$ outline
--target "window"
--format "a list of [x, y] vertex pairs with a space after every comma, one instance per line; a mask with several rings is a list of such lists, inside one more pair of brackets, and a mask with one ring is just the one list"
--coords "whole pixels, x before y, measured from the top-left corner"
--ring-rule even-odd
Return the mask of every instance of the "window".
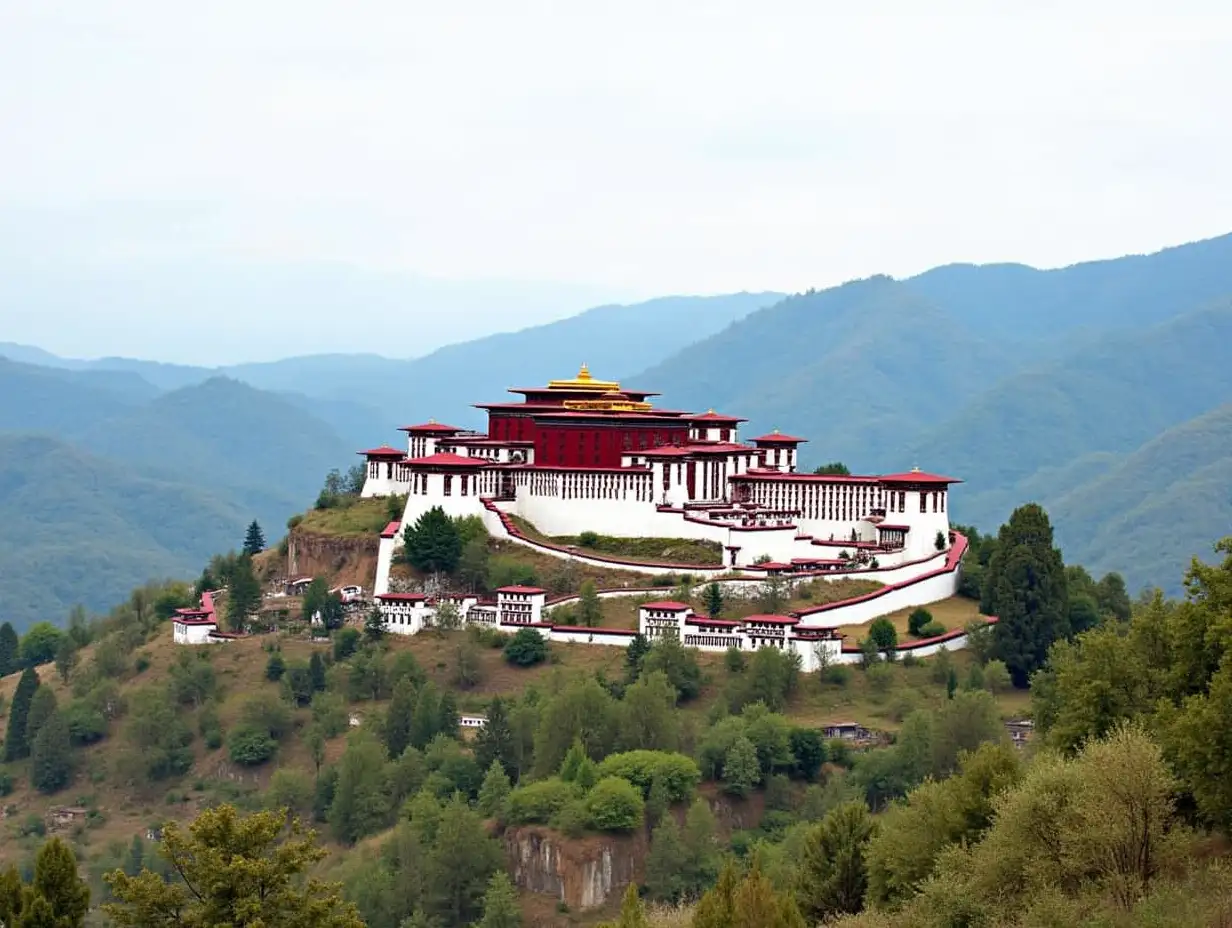
[[470, 477], [463, 475], [460, 480], [460, 495], [464, 496], [468, 496], [468, 484]]
[[444, 475], [444, 487], [443, 494], [448, 497], [452, 492], [452, 475]]
[[925, 493], [921, 491], [919, 494], [920, 502], [920, 512], [923, 513], [927, 511], [926, 505], [927, 503], [927, 498]]

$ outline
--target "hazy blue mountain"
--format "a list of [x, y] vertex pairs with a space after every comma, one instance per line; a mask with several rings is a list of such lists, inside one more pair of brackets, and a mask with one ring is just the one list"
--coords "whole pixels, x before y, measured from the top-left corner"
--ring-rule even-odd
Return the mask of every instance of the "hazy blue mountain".
[[62, 622], [75, 602], [100, 610], [124, 598], [133, 586], [159, 576], [192, 577], [212, 553], [238, 547], [251, 512], [196, 486], [153, 478], [139, 467], [106, 460], [48, 436], [0, 435], [0, 619], [13, 621], [19, 629], [41, 619]]
[[1152, 254], [1081, 263], [1060, 269], [1039, 270], [1022, 265], [946, 265], [909, 279], [913, 287], [977, 333], [1002, 338], [1054, 340], [1061, 335], [1090, 334], [1106, 330], [1144, 327], [1165, 321], [1177, 313], [1232, 294], [1232, 234], [1165, 249]]
[[51, 368], [16, 362], [0, 355], [0, 431], [39, 431], [57, 435], [69, 435], [89, 427], [100, 420], [117, 415], [148, 401], [159, 393], [155, 387], [133, 374], [107, 371], [76, 371]]

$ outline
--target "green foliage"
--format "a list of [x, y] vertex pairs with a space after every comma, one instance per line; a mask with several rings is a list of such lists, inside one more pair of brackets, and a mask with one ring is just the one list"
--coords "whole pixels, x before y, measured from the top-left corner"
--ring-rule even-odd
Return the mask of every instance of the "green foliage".
[[585, 627], [596, 627], [600, 625], [602, 618], [602, 607], [598, 597], [595, 585], [592, 580], [585, 580], [581, 586], [577, 612], [578, 624]]
[[717, 582], [710, 582], [703, 591], [703, 603], [706, 614], [713, 618], [717, 618], [722, 614], [724, 603], [722, 589]]
[[598, 773], [601, 778], [620, 777], [638, 787], [643, 796], [649, 796], [653, 786], [657, 784], [664, 790], [669, 802], [674, 803], [688, 801], [701, 779], [701, 772], [696, 763], [688, 756], [673, 752], [645, 750], [636, 750], [606, 756], [599, 766]]
[[73, 770], [72, 748], [68, 725], [62, 713], [53, 711], [52, 715], [40, 726], [31, 746], [31, 784], [41, 792], [50, 794], [63, 789], [71, 781]]
[[404, 528], [405, 557], [410, 564], [420, 571], [452, 573], [457, 567], [462, 553], [462, 540], [456, 523], [447, 516], [440, 506], [431, 509], [421, 515], [414, 524]]
[[8, 723], [4, 745], [4, 762], [11, 762], [28, 756], [30, 749], [27, 726], [30, 710], [36, 691], [40, 685], [37, 671], [32, 667], [27, 667], [23, 672], [16, 688], [9, 711]]
[[942, 636], [946, 631], [945, 626], [938, 622], [934, 621], [926, 624], [919, 631], [919, 638], [926, 639]]
[[598, 534], [592, 531], [583, 531], [577, 535], [577, 542], [578, 546], [588, 548], [595, 548], [599, 542], [599, 538]]
[[910, 613], [908, 620], [908, 626], [909, 634], [916, 637], [929, 637], [922, 634], [922, 629], [927, 625], [933, 622], [933, 617], [930, 611], [922, 607], [918, 607]]
[[478, 795], [477, 810], [487, 818], [501, 818], [504, 814], [505, 806], [512, 789], [510, 779], [498, 760], [493, 759], [486, 773]]
[[656, 640], [650, 647], [642, 661], [642, 673], [649, 673], [657, 671], [663, 672], [676, 691], [680, 701], [687, 701], [695, 698], [701, 692], [702, 676], [695, 649], [685, 649], [675, 637], [667, 636]]
[[836, 461], [820, 465], [814, 468], [813, 473], [817, 475], [837, 475], [846, 476], [850, 475], [850, 471], [846, 465], [841, 462]]
[[6, 621], [0, 625], [0, 677], [4, 677], [20, 668], [20, 643], [16, 632], [12, 624]]
[[277, 742], [258, 726], [246, 723], [234, 728], [227, 736], [228, 753], [233, 762], [246, 766], [257, 766], [272, 758], [277, 748]]
[[597, 830], [611, 832], [627, 832], [640, 828], [643, 822], [644, 802], [641, 791], [627, 780], [619, 777], [604, 777], [598, 781], [586, 796], [586, 803], [591, 822]]
[[21, 639], [20, 650], [21, 661], [24, 666], [31, 667], [49, 663], [54, 659], [64, 633], [51, 623], [44, 621], [33, 624]]
[[286, 670], [286, 664], [280, 651], [274, 651], [267, 661], [265, 673], [267, 680], [273, 682], [277, 682], [281, 680]]
[[784, 708], [797, 687], [799, 678], [800, 656], [793, 652], [781, 651], [775, 648], [758, 648], [749, 660], [744, 672], [729, 682], [727, 694], [729, 709], [736, 713], [745, 706], [760, 702], [775, 712]]
[[809, 829], [805, 838], [803, 852], [796, 878], [796, 897], [802, 913], [813, 924], [844, 914], [856, 913], [862, 908], [868, 880], [866, 860], [869, 842], [874, 833], [874, 824], [863, 802], [846, 802], [830, 811], [819, 823]]
[[229, 579], [226, 604], [226, 615], [228, 627], [234, 632], [243, 631], [249, 618], [259, 610], [262, 599], [260, 585], [254, 571], [251, 556], [241, 555], [236, 564], [235, 571]]
[[232, 806], [223, 806], [203, 811], [184, 833], [176, 823], [166, 825], [158, 850], [182, 878], [171, 883], [145, 869], [135, 878], [118, 869], [105, 877], [115, 901], [104, 906], [105, 912], [119, 928], [152, 928], [166, 923], [162, 912], [176, 912], [186, 925], [312, 925], [321, 928], [364, 928], [353, 906], [342, 901], [338, 887], [306, 876], [325, 855], [311, 832], [304, 832], [296, 820], [288, 829], [285, 817], [278, 811], [261, 812], [242, 818]]
[[1031, 673], [1044, 664], [1049, 646], [1068, 633], [1066, 576], [1060, 552], [1053, 544], [1053, 532], [1046, 513], [1037, 504], [1028, 504], [1015, 510], [998, 535], [998, 542], [985, 579], [981, 609], [985, 614], [997, 616], [999, 620], [993, 632], [997, 657], [1004, 661], [1016, 686], [1025, 686]]
[[87, 884], [79, 878], [77, 861], [70, 847], [58, 838], [53, 838], [42, 845], [35, 857], [30, 883], [24, 886], [18, 872], [12, 867], [0, 874], [0, 923], [18, 928], [79, 928], [84, 924], [89, 908], [90, 893]]
[[724, 791], [740, 797], [748, 795], [761, 781], [762, 773], [758, 760], [757, 752], [752, 742], [746, 737], [742, 735], [735, 739], [724, 758], [722, 784]]
[[808, 781], [815, 779], [827, 757], [826, 747], [820, 731], [813, 728], [793, 727], [789, 736], [789, 743], [793, 761], [792, 773], [796, 778]]
[[463, 545], [457, 567], [457, 575], [471, 593], [487, 587], [490, 565], [490, 556], [486, 538], [472, 538]]
[[533, 628], [521, 628], [510, 639], [504, 648], [504, 654], [506, 661], [517, 666], [528, 667], [539, 663], [547, 659], [548, 653], [548, 644], [543, 635]]
[[[336, 662], [345, 660], [355, 654], [359, 647], [361, 639], [361, 634], [357, 629], [350, 627], [337, 629], [332, 636], [333, 648], [333, 657]], [[313, 657], [318, 657], [315, 652]]]
[[549, 778], [516, 787], [508, 796], [506, 804], [506, 820], [510, 825], [533, 824], [548, 824], [566, 804], [581, 795], [581, 789], [575, 784], [566, 782], [557, 778]]
[[868, 639], [887, 659], [891, 659], [894, 649], [897, 645], [897, 631], [891, 621], [885, 618], [877, 618], [869, 626]]
[[346, 843], [352, 843], [387, 826], [392, 812], [391, 804], [385, 772], [386, 750], [370, 733], [360, 729], [348, 739], [347, 747], [339, 763], [337, 780], [328, 814], [331, 830], [337, 839]]
[[476, 928], [522, 928], [522, 915], [516, 891], [506, 872], [498, 870], [492, 875], [483, 899], [482, 917], [476, 924]]
[[626, 687], [617, 711], [619, 728], [619, 742], [625, 749], [673, 750], [679, 745], [680, 719], [676, 711], [677, 692], [662, 671], [652, 671], [640, 675], [635, 682]]

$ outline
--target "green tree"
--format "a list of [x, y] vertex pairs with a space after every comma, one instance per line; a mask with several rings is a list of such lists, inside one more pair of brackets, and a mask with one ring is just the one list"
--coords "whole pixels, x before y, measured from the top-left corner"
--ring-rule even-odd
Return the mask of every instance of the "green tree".
[[337, 839], [349, 844], [386, 826], [391, 812], [387, 781], [385, 775], [386, 749], [369, 733], [359, 729], [348, 741], [347, 747], [340, 761], [334, 795], [328, 814], [330, 826]]
[[386, 630], [384, 618], [379, 607], [374, 605], [366, 614], [364, 624], [364, 635], [367, 640], [371, 642], [378, 642], [384, 637]]
[[0, 678], [16, 671], [20, 666], [20, 643], [16, 632], [11, 624], [7, 621], [0, 625]]
[[339, 594], [335, 592], [330, 592], [321, 603], [320, 614], [322, 624], [326, 630], [333, 631], [342, 629], [345, 622], [345, 609]]
[[503, 815], [505, 804], [512, 789], [509, 777], [499, 761], [494, 758], [487, 771], [480, 789], [477, 804], [478, 811], [487, 818], [499, 818]]
[[327, 682], [326, 677], [326, 670], [324, 662], [319, 651], [314, 651], [311, 656], [308, 666], [311, 687], [314, 692], [320, 692], [325, 691]]
[[1095, 590], [1096, 600], [1102, 613], [1113, 617], [1121, 622], [1129, 622], [1132, 613], [1130, 598], [1126, 589], [1125, 581], [1119, 573], [1112, 572], [1105, 575], [1098, 583]]
[[867, 884], [866, 849], [874, 830], [874, 824], [863, 801], [844, 803], [833, 809], [806, 834], [802, 856], [796, 879], [796, 896], [802, 912], [812, 923], [821, 922], [842, 914], [855, 913], [861, 910]]
[[586, 627], [596, 627], [600, 625], [602, 620], [602, 608], [594, 582], [588, 579], [581, 584], [577, 615], [579, 624]]
[[476, 928], [521, 928], [523, 922], [516, 890], [506, 873], [501, 869], [492, 874], [483, 898], [482, 917], [476, 924]]
[[412, 741], [412, 725], [418, 695], [410, 679], [403, 679], [396, 685], [386, 713], [385, 721], [384, 738], [389, 757], [393, 759], [400, 757]]
[[732, 898], [732, 926], [758, 926], [762, 928], [807, 928], [791, 894], [783, 895], [776, 893], [770, 881], [761, 871], [758, 861], [754, 859], [753, 866], [736, 888]]
[[515, 776], [518, 770], [514, 733], [505, 701], [499, 696], [495, 696], [488, 705], [485, 725], [477, 732], [473, 745], [475, 757], [481, 769], [488, 769], [493, 762], [498, 762], [510, 777]]
[[21, 661], [24, 666], [31, 667], [49, 663], [54, 659], [64, 632], [48, 622], [38, 622], [31, 626], [21, 640], [20, 653]]
[[27, 667], [23, 672], [16, 687], [10, 708], [4, 748], [4, 762], [12, 762], [29, 756], [30, 746], [27, 734], [27, 725], [32, 702], [40, 683], [37, 671], [32, 667]]
[[998, 660], [988, 661], [983, 670], [983, 686], [995, 695], [1009, 689], [1012, 684], [1009, 673], [1004, 663]]
[[723, 788], [726, 792], [743, 797], [753, 790], [761, 780], [762, 772], [759, 764], [757, 752], [752, 742], [746, 737], [742, 735], [735, 739], [725, 756], [723, 766]]
[[792, 773], [796, 778], [808, 781], [815, 779], [826, 759], [825, 743], [820, 731], [814, 728], [796, 727], [791, 730], [789, 737], [790, 750], [794, 761]]
[[723, 611], [724, 599], [722, 589], [717, 582], [711, 582], [705, 589], [703, 595], [703, 603], [706, 614], [713, 618], [719, 617]]
[[653, 643], [642, 661], [642, 674], [661, 670], [678, 693], [680, 701], [687, 701], [696, 698], [701, 691], [702, 675], [698, 662], [696, 649], [686, 649], [674, 636], [666, 636]]
[[849, 476], [850, 472], [846, 465], [841, 462], [836, 461], [820, 465], [815, 468], [813, 473], [819, 475], [832, 475]]
[[634, 683], [626, 688], [619, 706], [620, 744], [623, 750], [647, 749], [652, 750], [675, 750], [678, 745], [680, 722], [676, 709], [677, 692], [663, 672], [653, 671], [641, 675]]
[[32, 746], [43, 724], [57, 711], [58, 703], [53, 690], [49, 687], [40, 685], [35, 691], [30, 706], [26, 721], [26, 728], [25, 735], [28, 745]]
[[645, 911], [638, 894], [636, 884], [631, 883], [626, 890], [622, 900], [619, 918], [615, 923], [604, 923], [598, 928], [649, 928], [649, 923], [646, 916]]
[[264, 551], [266, 546], [264, 534], [258, 522], [254, 519], [248, 526], [242, 548], [242, 553], [251, 557]]
[[894, 650], [897, 646], [897, 632], [895, 627], [889, 619], [883, 617], [874, 620], [869, 627], [868, 638], [888, 661], [893, 658]]
[[55, 666], [62, 683], [67, 684], [72, 673], [78, 662], [78, 646], [76, 640], [71, 635], [65, 635], [61, 639], [56, 651]]
[[262, 599], [260, 585], [255, 574], [251, 557], [245, 554], [240, 556], [236, 563], [236, 568], [230, 580], [227, 596], [227, 625], [234, 632], [242, 632], [249, 617], [256, 613], [260, 608]]
[[22, 917], [15, 923], [20, 928], [48, 925], [57, 928], [78, 928], [83, 925], [89, 908], [90, 888], [79, 878], [77, 861], [71, 848], [58, 838], [51, 838], [40, 848], [35, 860], [33, 879], [25, 894]]
[[265, 673], [267, 680], [274, 682], [280, 681], [286, 672], [286, 663], [280, 651], [273, 651], [267, 661]]
[[548, 644], [543, 635], [533, 628], [522, 628], [510, 638], [503, 650], [505, 661], [515, 665], [525, 667], [532, 666], [546, 660], [548, 655]]
[[643, 825], [644, 801], [641, 791], [626, 780], [619, 777], [607, 777], [598, 781], [586, 795], [586, 804], [591, 823], [598, 830], [612, 832], [631, 832]]
[[452, 573], [458, 565], [462, 550], [462, 543], [456, 524], [447, 516], [442, 508], [437, 506], [422, 514], [415, 523], [404, 530], [405, 556], [408, 562], [419, 571]]
[[304, 592], [302, 599], [302, 617], [304, 622], [310, 623], [318, 619], [318, 615], [322, 610], [325, 602], [329, 595], [328, 581], [323, 577], [314, 577]]
[[714, 883], [719, 871], [720, 858], [716, 819], [706, 799], [698, 795], [691, 805], [686, 815], [681, 837], [686, 853], [685, 863], [682, 869], [682, 883], [685, 896], [691, 899], [699, 898], [704, 891]]
[[679, 826], [671, 815], [664, 815], [652, 834], [650, 849], [645, 866], [645, 884], [648, 895], [658, 901], [677, 903], [683, 899], [686, 891], [684, 875], [688, 859], [688, 854], [681, 837]]
[[911, 612], [908, 618], [908, 628], [909, 634], [915, 637], [921, 637], [921, 633], [922, 629], [933, 621], [933, 617], [930, 611], [922, 607], [918, 607]]
[[462, 549], [457, 566], [458, 577], [466, 586], [469, 591], [474, 592], [487, 588], [490, 557], [486, 538], [476, 537], [466, 542]]
[[68, 725], [62, 713], [55, 712], [41, 725], [31, 747], [31, 784], [41, 792], [50, 794], [58, 791], [68, 785], [72, 777], [73, 767], [72, 749]]
[[739, 881], [736, 874], [734, 862], [729, 858], [722, 870], [715, 885], [703, 894], [698, 904], [692, 924], [692, 928], [736, 928], [734, 908], [734, 898]]
[[994, 632], [996, 656], [1004, 661], [1015, 686], [1025, 687], [1031, 674], [1045, 663], [1050, 645], [1068, 633], [1067, 615], [1068, 603], [1066, 576], [1060, 551], [1053, 545], [1053, 532], [1046, 512], [1036, 503], [1017, 508], [999, 532], [996, 550], [989, 565], [985, 580], [981, 612], [999, 617]]
[[134, 878], [117, 869], [104, 877], [116, 901], [104, 905], [104, 911], [119, 928], [163, 928], [170, 925], [228, 926], [251, 925], [327, 928], [365, 928], [353, 905], [341, 900], [340, 887], [306, 876], [325, 855], [311, 832], [304, 832], [296, 820], [289, 827], [282, 811], [267, 811], [241, 817], [234, 808], [226, 805], [202, 811], [184, 833], [174, 821], [164, 828], [159, 851], [179, 877], [171, 883], [147, 870]]
[[489, 836], [482, 821], [461, 796], [456, 796], [442, 809], [436, 826], [432, 850], [424, 866], [425, 911], [448, 925], [466, 925], [480, 917], [486, 890], [492, 875], [500, 868], [501, 854], [496, 842]]

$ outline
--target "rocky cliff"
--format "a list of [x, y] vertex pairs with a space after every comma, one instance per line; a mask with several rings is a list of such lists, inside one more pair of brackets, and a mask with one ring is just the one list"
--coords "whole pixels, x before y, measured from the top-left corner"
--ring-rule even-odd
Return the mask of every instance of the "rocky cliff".
[[379, 539], [376, 535], [340, 536], [303, 531], [297, 528], [290, 533], [287, 539], [286, 556], [281, 565], [274, 561], [273, 569], [287, 578], [324, 576], [330, 580], [331, 586], [354, 584], [362, 586], [366, 590], [371, 590], [375, 574]]
[[605, 904], [612, 895], [619, 894], [630, 882], [640, 879], [648, 847], [647, 839], [641, 834], [623, 836], [603, 835], [570, 839], [551, 829], [535, 826], [525, 826], [508, 829], [503, 836], [509, 867], [516, 885], [526, 891], [554, 895], [571, 909], [582, 910], [597, 908]]

